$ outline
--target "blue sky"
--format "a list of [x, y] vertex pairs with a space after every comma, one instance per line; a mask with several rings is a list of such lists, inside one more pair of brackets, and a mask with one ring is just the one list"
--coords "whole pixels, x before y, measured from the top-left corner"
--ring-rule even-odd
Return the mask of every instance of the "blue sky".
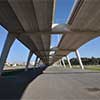
[[[15, 63], [18, 62], [16, 63], [20, 62], [18, 63], [26, 62], [27, 60], [28, 55], [29, 51], [24, 45], [17, 40], [16, 40], [11, 48], [11, 49], [8, 56], [7, 61], [12, 62], [10, 63]], [[54, 23], [66, 23], [68, 17], [72, 6], [75, 0], [57, 0], [56, 3], [56, 7], [55, 14]], [[92, 56], [96, 57], [100, 57], [100, 37], [97, 38], [87, 43], [80, 48], [79, 49], [79, 50], [81, 57], [92, 57]], [[0, 27], [0, 55], [4, 44], [4, 42], [5, 40], [8, 32], [1, 26]], [[51, 45], [53, 46], [56, 46], [57, 44], [58, 39], [58, 35], [54, 35], [53, 34], [52, 39]], [[70, 59], [71, 58], [76, 56], [74, 55], [76, 54], [73, 53], [69, 54]], [[34, 61], [36, 56], [34, 54], [31, 60], [32, 61]]]

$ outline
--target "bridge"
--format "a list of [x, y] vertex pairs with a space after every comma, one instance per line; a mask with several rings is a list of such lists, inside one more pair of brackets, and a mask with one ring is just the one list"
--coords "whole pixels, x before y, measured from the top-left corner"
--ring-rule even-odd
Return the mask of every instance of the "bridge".
[[[26, 72], [28, 70], [28, 66], [33, 53], [46, 65], [51, 65], [56, 62], [60, 60], [61, 58], [65, 56], [72, 52], [75, 52], [77, 56], [81, 66], [83, 70], [84, 68], [78, 50], [79, 46], [80, 47], [89, 41], [95, 38], [100, 36], [100, 0], [75, 0], [74, 5], [68, 18], [64, 24], [54, 23], [54, 18], [55, 10], [56, 0], [0, 0], [0, 25], [2, 26], [9, 32], [5, 41], [5, 43], [1, 54], [0, 61], [0, 74], [2, 74], [4, 66], [5, 63], [9, 52], [11, 47], [16, 39], [17, 39], [27, 47], [30, 51], [26, 67]], [[53, 48], [50, 48], [51, 35], [53, 34], [57, 34], [58, 33], [63, 35], [57, 47]], [[68, 57], [68, 55], [67, 57], [70, 67], [71, 67], [70, 61]], [[53, 50], [55, 54], [50, 54]]]

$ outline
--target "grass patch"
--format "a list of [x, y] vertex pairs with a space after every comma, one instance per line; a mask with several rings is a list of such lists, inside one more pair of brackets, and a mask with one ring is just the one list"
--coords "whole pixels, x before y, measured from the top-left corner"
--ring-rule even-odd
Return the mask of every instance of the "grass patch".
[[[84, 65], [85, 69], [87, 70], [100, 71], [100, 65]], [[81, 69], [80, 65], [72, 65], [72, 69]], [[69, 68], [69, 66], [66, 67]]]
[[[96, 71], [100, 71], [100, 65], [87, 65], [85, 66], [84, 66], [86, 70], [91, 70]], [[73, 69], [81, 69], [79, 65], [75, 66], [74, 64]]]
[[92, 65], [90, 66], [85, 66], [86, 71], [87, 70], [100, 71], [100, 66]]
[[5, 70], [2, 74], [2, 76], [11, 76], [16, 75], [24, 71], [24, 69], [16, 69], [12, 70]]

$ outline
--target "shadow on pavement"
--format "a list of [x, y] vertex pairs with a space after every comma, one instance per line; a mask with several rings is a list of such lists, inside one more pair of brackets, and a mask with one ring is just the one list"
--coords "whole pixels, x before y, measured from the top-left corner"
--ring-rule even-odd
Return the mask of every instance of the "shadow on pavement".
[[8, 72], [8, 71], [3, 73], [3, 74], [0, 78], [0, 100], [20, 100], [22, 95], [23, 95], [24, 91], [27, 87], [31, 81], [32, 81], [41, 74], [42, 74], [43, 70], [45, 70], [46, 67], [41, 67], [43, 68], [39, 68], [29, 69], [27, 72], [23, 71], [24, 69], [19, 70], [21, 71], [16, 70]]

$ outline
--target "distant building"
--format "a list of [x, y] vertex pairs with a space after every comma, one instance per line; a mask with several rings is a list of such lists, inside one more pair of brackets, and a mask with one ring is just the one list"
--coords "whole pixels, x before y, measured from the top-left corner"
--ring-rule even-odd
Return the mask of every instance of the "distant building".
[[14, 67], [15, 67], [18, 65], [16, 64], [11, 65]]
[[8, 61], [7, 63], [6, 61], [5, 66], [11, 66], [11, 65]]
[[34, 65], [35, 64], [34, 60], [33, 62], [30, 62], [30, 65]]

